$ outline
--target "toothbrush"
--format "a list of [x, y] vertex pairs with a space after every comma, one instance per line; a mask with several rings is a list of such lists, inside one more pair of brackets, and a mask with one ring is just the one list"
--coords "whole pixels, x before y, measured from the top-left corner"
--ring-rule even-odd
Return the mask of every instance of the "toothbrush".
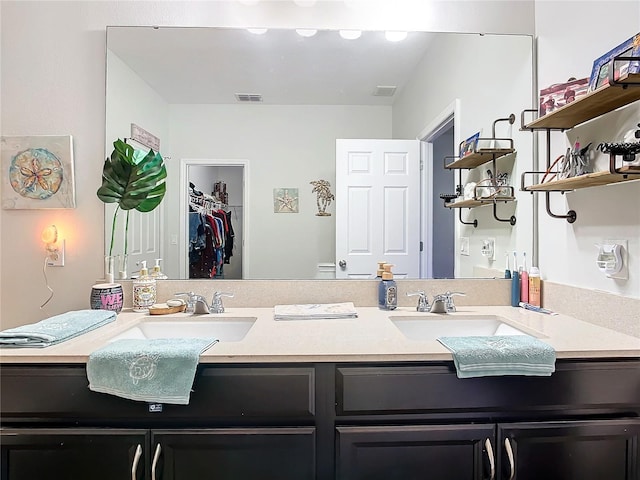
[[509, 279], [511, 278], [511, 274], [509, 262], [509, 254], [507, 251], [505, 254], [506, 261], [506, 265], [505, 268], [504, 277], [505, 279]]
[[529, 282], [527, 266], [526, 261], [526, 252], [523, 252], [523, 265], [522, 269], [520, 273], [520, 279], [521, 283], [520, 288], [520, 298], [521, 302], [528, 303], [529, 299]]

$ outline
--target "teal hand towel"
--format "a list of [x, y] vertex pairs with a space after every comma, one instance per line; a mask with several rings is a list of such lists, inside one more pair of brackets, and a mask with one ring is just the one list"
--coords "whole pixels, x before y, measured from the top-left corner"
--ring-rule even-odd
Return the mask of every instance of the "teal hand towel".
[[488, 376], [517, 375], [534, 376], [550, 376], [555, 370], [555, 350], [548, 344], [528, 335], [509, 335], [507, 336], [478, 336], [456, 337], [441, 337], [437, 340], [453, 353], [453, 358], [458, 378], [466, 378]]
[[0, 333], [0, 347], [45, 347], [65, 341], [100, 327], [115, 320], [117, 312], [105, 310], [80, 310], [68, 312], [48, 318], [34, 324], [25, 325], [5, 330]]
[[188, 404], [200, 354], [216, 343], [218, 339], [208, 338], [163, 338], [159, 339], [127, 339], [117, 340], [90, 354], [87, 366], [87, 373], [90, 391], [110, 394], [133, 400], [160, 403], [180, 404], [184, 405]]

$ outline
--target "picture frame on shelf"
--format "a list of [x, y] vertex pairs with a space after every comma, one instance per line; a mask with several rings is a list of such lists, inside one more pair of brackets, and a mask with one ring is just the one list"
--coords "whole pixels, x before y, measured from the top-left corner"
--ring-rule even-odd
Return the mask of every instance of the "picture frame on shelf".
[[463, 158], [473, 153], [477, 150], [479, 139], [482, 132], [478, 132], [468, 138], [461, 143], [459, 149], [459, 157]]
[[627, 60], [623, 61], [613, 60], [619, 57], [640, 57], [640, 32], [595, 60], [592, 69], [589, 81], [588, 93], [609, 84], [610, 68], [616, 68], [613, 78], [617, 79], [629, 73], [630, 74], [640, 73], [640, 61], [635, 61]]

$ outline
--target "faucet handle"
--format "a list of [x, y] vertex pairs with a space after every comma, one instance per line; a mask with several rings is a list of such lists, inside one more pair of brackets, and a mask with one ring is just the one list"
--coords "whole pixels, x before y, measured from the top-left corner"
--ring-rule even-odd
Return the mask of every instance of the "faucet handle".
[[443, 298], [445, 302], [445, 307], [446, 311], [450, 313], [456, 311], [456, 307], [454, 303], [453, 297], [456, 296], [466, 296], [466, 294], [462, 292], [452, 292], [448, 291], [442, 295]]
[[419, 296], [418, 303], [415, 309], [419, 312], [425, 312], [429, 311], [430, 306], [429, 305], [427, 297], [424, 291], [420, 290], [415, 292], [407, 292], [406, 295], [409, 296]]
[[197, 297], [197, 295], [192, 291], [188, 292], [179, 292], [174, 294], [174, 296], [183, 296], [187, 297], [186, 304], [185, 313], [194, 313], [195, 309], [195, 304]]
[[212, 313], [224, 313], [224, 307], [222, 301], [222, 297], [234, 297], [234, 294], [230, 293], [216, 291], [213, 295], [212, 303], [211, 308]]

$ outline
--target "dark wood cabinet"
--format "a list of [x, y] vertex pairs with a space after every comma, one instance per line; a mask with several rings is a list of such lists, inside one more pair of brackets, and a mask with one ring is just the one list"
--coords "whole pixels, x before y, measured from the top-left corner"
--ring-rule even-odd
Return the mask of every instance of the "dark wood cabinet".
[[293, 428], [218, 429], [175, 431], [152, 431], [152, 443], [156, 462], [152, 464], [152, 469], [157, 472], [156, 477], [165, 480], [183, 480], [213, 478], [220, 480], [252, 479], [257, 480], [315, 480], [315, 433], [313, 428], [297, 427]]
[[640, 476], [640, 420], [627, 418], [618, 420], [604, 420], [500, 424], [497, 431], [499, 449], [498, 456], [501, 474], [498, 478], [524, 480], [570, 480], [574, 479], [587, 480], [638, 480]]
[[153, 406], [89, 391], [83, 365], [2, 365], [0, 415], [1, 480], [44, 478], [57, 480], [130, 478], [136, 480], [190, 480], [200, 478], [270, 480], [410, 480], [414, 479], [523, 480], [640, 480], [640, 361], [636, 359], [559, 360], [551, 377], [494, 377], [458, 379], [452, 362], [378, 362], [242, 365], [208, 365], [199, 367], [190, 404]]
[[145, 478], [145, 450], [149, 436], [148, 432], [138, 430], [62, 428], [54, 429], [20, 428], [2, 428], [0, 442], [1, 456], [1, 479], [28, 480], [40, 479], [59, 480], [90, 479], [94, 480], [137, 479]]
[[336, 479], [342, 480], [422, 480], [426, 478], [437, 480], [459, 479], [480, 480], [489, 477], [494, 459], [491, 447], [487, 453], [487, 441], [493, 441], [495, 434], [495, 425], [414, 425], [412, 426], [391, 426], [337, 427], [336, 466]]

